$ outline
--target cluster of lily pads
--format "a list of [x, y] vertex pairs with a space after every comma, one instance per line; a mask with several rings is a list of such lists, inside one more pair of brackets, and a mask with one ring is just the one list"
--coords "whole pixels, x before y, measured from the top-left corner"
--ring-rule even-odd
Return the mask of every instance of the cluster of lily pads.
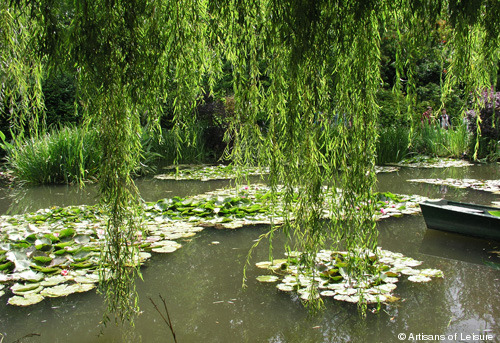
[[490, 192], [494, 194], [500, 194], [500, 180], [487, 180], [465, 179], [458, 179], [448, 178], [446, 179], [411, 179], [406, 181], [418, 183], [424, 183], [438, 185], [442, 185], [465, 189], [465, 188], [469, 188], [482, 191]]
[[[100, 250], [105, 241], [106, 216], [95, 206], [73, 206], [71, 207], [55, 207], [21, 215], [0, 217], [0, 297], [8, 293], [4, 285], [9, 285], [12, 296], [7, 303], [13, 305], [26, 306], [40, 301], [47, 297], [65, 296], [72, 293], [93, 289], [98, 281], [98, 269], [100, 265]], [[143, 230], [139, 232], [134, 243], [141, 249], [138, 264], [142, 264], [154, 253], [170, 253], [182, 247], [181, 240], [188, 240], [198, 232], [207, 227], [219, 229], [233, 229], [248, 225], [282, 223], [284, 215], [284, 205], [280, 196], [272, 201], [270, 189], [263, 185], [256, 184], [235, 189], [221, 189], [192, 197], [184, 198], [175, 197], [144, 204]], [[377, 199], [377, 219], [419, 212], [418, 202], [426, 199], [416, 196], [404, 196], [387, 193], [379, 193]], [[325, 210], [324, 217], [328, 218], [331, 214]]]
[[467, 161], [463, 160], [459, 160], [447, 158], [436, 158], [423, 155], [416, 156], [404, 159], [398, 163], [392, 164], [399, 167], [422, 168], [440, 168], [457, 167], [461, 167], [472, 166], [473, 164]]
[[[242, 175], [255, 176], [264, 175], [269, 173], [269, 167], [238, 167], [238, 169], [231, 165], [224, 165], [220, 164], [215, 166], [205, 165], [182, 165], [175, 167], [166, 167], [169, 171], [166, 173], [155, 175], [154, 178], [161, 180], [197, 180], [201, 181], [220, 180], [236, 179], [238, 175]], [[394, 172], [399, 170], [399, 168], [394, 166], [377, 166], [375, 169], [376, 173], [387, 172]]]
[[164, 180], [198, 180], [202, 181], [234, 179], [239, 175], [263, 175], [269, 173], [269, 168], [251, 167], [239, 168], [237, 169], [231, 165], [220, 165], [211, 166], [203, 165], [183, 165], [175, 167], [169, 167], [170, 172], [153, 176], [157, 179]]
[[[280, 281], [276, 286], [278, 290], [285, 292], [296, 291], [304, 302], [321, 297], [332, 297], [336, 300], [354, 303], [364, 303], [369, 304], [385, 302], [392, 302], [398, 300], [393, 293], [401, 276], [408, 276], [408, 280], [414, 282], [428, 282], [433, 277], [443, 277], [442, 271], [435, 269], [416, 269], [422, 262], [401, 254], [377, 248], [375, 252], [362, 253], [359, 257], [344, 251], [321, 250], [316, 256], [316, 268], [312, 270], [302, 268], [300, 261], [301, 252], [292, 252], [287, 254], [287, 259], [259, 262], [255, 266], [272, 272], [273, 274], [257, 276], [257, 281], [274, 283]], [[366, 258], [369, 263], [364, 279], [360, 280], [348, 273], [348, 263], [351, 258]]]

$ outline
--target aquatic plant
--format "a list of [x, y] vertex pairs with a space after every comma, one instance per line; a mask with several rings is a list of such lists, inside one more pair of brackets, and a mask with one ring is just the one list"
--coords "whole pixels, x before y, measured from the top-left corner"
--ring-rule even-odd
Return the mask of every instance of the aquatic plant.
[[97, 146], [98, 138], [95, 131], [77, 127], [65, 127], [60, 129], [56, 129], [40, 137], [32, 137], [25, 140], [19, 140], [8, 148], [7, 162], [17, 180], [22, 183], [41, 184], [64, 183], [76, 183], [86, 179], [97, 179], [101, 157]]
[[418, 156], [409, 157], [402, 160], [398, 163], [393, 164], [400, 167], [419, 168], [440, 168], [459, 167], [463, 167], [472, 166], [473, 164], [465, 160], [459, 160], [455, 159], [445, 158], [432, 157], [424, 155], [416, 155]]
[[425, 183], [437, 185], [444, 185], [453, 187], [458, 188], [469, 188], [482, 191], [490, 192], [494, 194], [500, 194], [500, 180], [487, 180], [465, 179], [456, 179], [448, 178], [446, 179], [410, 179], [406, 181], [410, 182], [421, 183]]
[[376, 145], [376, 151], [377, 155], [376, 160], [377, 165], [381, 165], [392, 162], [399, 162], [408, 155], [410, 143], [409, 129], [404, 127], [383, 127], [378, 129], [378, 139]]
[[[396, 289], [400, 276], [408, 276], [408, 280], [414, 282], [426, 282], [431, 281], [431, 277], [443, 277], [442, 271], [435, 269], [427, 269], [419, 270], [414, 268], [423, 263], [400, 254], [378, 248], [375, 252], [369, 251], [359, 254], [343, 251], [320, 250], [315, 257], [316, 267], [312, 271], [301, 263], [302, 252], [287, 252], [288, 259], [279, 259], [256, 263], [257, 267], [272, 271], [274, 275], [263, 275], [256, 277], [259, 282], [273, 283], [280, 280], [276, 287], [280, 291], [287, 292], [294, 291], [298, 293], [303, 301], [307, 302], [320, 297], [332, 297], [336, 300], [367, 305], [369, 304], [390, 303], [399, 300], [392, 292]], [[349, 273], [349, 260], [364, 255], [370, 262], [367, 270], [368, 278], [358, 279], [357, 276]]]
[[[11, 295], [7, 303], [18, 306], [28, 306], [39, 302], [48, 297], [58, 297], [94, 289], [103, 268], [110, 269], [111, 265], [101, 262], [101, 249], [106, 243], [107, 214], [98, 206], [73, 206], [69, 207], [55, 207], [21, 215], [0, 217], [0, 298], [7, 292]], [[141, 231], [131, 240], [131, 244], [138, 250], [138, 257], [130, 262], [135, 267], [147, 262], [152, 253], [171, 253], [182, 247], [182, 241], [190, 238], [207, 227], [218, 229], [236, 229], [244, 226], [262, 224], [269, 225], [272, 221], [276, 226], [284, 223], [284, 203], [282, 198], [279, 204], [272, 201], [270, 189], [263, 185], [254, 185], [237, 189], [221, 189], [192, 197], [184, 198], [175, 197], [145, 204]], [[378, 193], [376, 207], [380, 209], [377, 219], [419, 212], [418, 202], [425, 199], [417, 196], [398, 195], [387, 193]], [[325, 219], [331, 218], [332, 213], [324, 212], [321, 217]], [[10, 291], [4, 291], [4, 284], [8, 284]]]
[[443, 129], [439, 125], [419, 127], [414, 133], [414, 137], [412, 139], [412, 145], [411, 149], [416, 153], [442, 157], [455, 158], [461, 158], [464, 156], [469, 155], [471, 138], [471, 134], [467, 130], [466, 125], [462, 124], [447, 130]]

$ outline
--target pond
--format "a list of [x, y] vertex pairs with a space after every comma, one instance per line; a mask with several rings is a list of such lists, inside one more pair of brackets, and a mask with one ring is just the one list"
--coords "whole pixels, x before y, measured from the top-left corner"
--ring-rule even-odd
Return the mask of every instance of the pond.
[[[355, 305], [325, 298], [325, 311], [316, 316], [310, 316], [296, 295], [278, 291], [274, 284], [258, 283], [255, 278], [263, 273], [254, 264], [268, 259], [267, 245], [263, 243], [253, 254], [251, 267], [247, 270], [248, 288], [242, 289], [243, 267], [253, 241], [267, 229], [264, 225], [232, 230], [206, 229], [183, 243], [183, 247], [172, 254], [154, 254], [142, 270], [144, 281], [137, 281], [142, 313], [138, 318], [134, 332], [124, 332], [111, 323], [100, 334], [104, 299], [94, 291], [60, 298], [49, 298], [36, 305], [24, 308], [6, 305], [7, 297], [2, 297], [0, 303], [0, 332], [3, 336], [3, 343], [12, 342], [23, 337], [22, 342], [123, 342], [124, 336], [134, 342], [173, 342], [169, 329], [151, 303], [150, 298], [163, 310], [160, 294], [165, 298], [177, 337], [179, 342], [384, 342], [411, 341], [448, 341], [481, 342], [493, 336], [492, 341], [500, 341], [500, 272], [484, 265], [484, 261], [500, 262], [490, 251], [500, 250], [499, 243], [427, 230], [422, 215], [386, 219], [378, 223], [380, 245], [385, 249], [401, 253], [424, 262], [421, 268], [439, 268], [446, 277], [422, 284], [401, 280], [395, 292], [401, 301], [383, 306], [379, 314], [368, 313], [365, 319], [361, 318]], [[399, 172], [378, 174], [378, 190], [396, 193], [412, 194], [484, 204], [500, 200], [498, 195], [480, 191], [406, 182], [410, 178], [453, 178], [496, 179], [500, 173], [500, 165], [494, 164], [462, 168], [432, 169], [402, 168]], [[96, 194], [93, 186], [82, 189], [63, 187], [41, 187], [12, 191], [2, 189], [0, 207], [2, 213], [24, 212], [57, 205], [61, 206], [94, 203]], [[144, 179], [137, 182], [143, 198], [150, 201], [175, 195], [184, 196], [216, 189], [228, 185], [227, 181], [196, 182]], [[273, 240], [274, 257], [282, 257], [281, 243], [282, 236]]]

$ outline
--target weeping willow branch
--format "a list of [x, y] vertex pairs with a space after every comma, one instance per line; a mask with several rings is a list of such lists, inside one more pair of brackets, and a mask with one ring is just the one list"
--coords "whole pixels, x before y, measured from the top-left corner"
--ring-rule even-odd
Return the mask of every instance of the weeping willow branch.
[[36, 38], [40, 30], [40, 26], [38, 22], [30, 20], [30, 16], [19, 7], [11, 7], [6, 0], [0, 4], [0, 110], [9, 117], [13, 131], [22, 138], [25, 127], [29, 128], [29, 132], [35, 136], [44, 131], [44, 106], [42, 89], [43, 65], [43, 58], [38, 54]]
[[[461, 84], [476, 97], [491, 84], [492, 71], [497, 71], [500, 49], [499, 0], [382, 1], [320, 0], [229, 0], [224, 2], [203, 0], [153, 1], [141, 0], [119, 1], [100, 0], [67, 2], [48, 0], [19, 0], [0, 3], [0, 104], [12, 110], [11, 116], [23, 126], [28, 114], [39, 115], [43, 106], [41, 83], [43, 61], [49, 66], [63, 64], [77, 70], [79, 82], [79, 110], [85, 113], [89, 127], [96, 127], [101, 137], [100, 144], [104, 154], [100, 179], [102, 202], [109, 216], [107, 231], [108, 241], [103, 253], [102, 284], [110, 312], [122, 320], [130, 319], [137, 310], [137, 296], [133, 282], [136, 275], [134, 235], [140, 224], [140, 200], [130, 175], [139, 156], [140, 117], [148, 117], [157, 125], [163, 108], [169, 106], [173, 110], [175, 134], [178, 144], [190, 144], [194, 139], [183, 141], [181, 132], [196, 124], [193, 109], [202, 92], [202, 83], [213, 85], [225, 59], [232, 65], [236, 110], [225, 137], [233, 142], [230, 156], [237, 165], [254, 164], [270, 166], [270, 186], [274, 193], [284, 183], [285, 219], [283, 230], [289, 239], [286, 248], [303, 250], [304, 265], [312, 270], [315, 252], [324, 247], [347, 247], [351, 252], [349, 274], [363, 277], [366, 266], [366, 251], [375, 249], [377, 233], [373, 219], [373, 194], [377, 106], [375, 95], [380, 83], [380, 30], [395, 20], [398, 33], [397, 74], [400, 78], [406, 73], [407, 87], [410, 113], [415, 105], [411, 96], [415, 81], [412, 60], [421, 41], [433, 28], [438, 17], [449, 20], [453, 34], [453, 61], [444, 86], [446, 90]], [[332, 212], [333, 220], [325, 225], [320, 219], [324, 210]]]

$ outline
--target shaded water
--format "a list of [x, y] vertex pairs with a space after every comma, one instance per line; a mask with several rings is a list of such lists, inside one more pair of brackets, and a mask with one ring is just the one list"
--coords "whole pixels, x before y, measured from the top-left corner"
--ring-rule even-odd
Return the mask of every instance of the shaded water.
[[[263, 272], [252, 267], [248, 268], [248, 289], [241, 289], [243, 267], [250, 247], [266, 227], [249, 227], [233, 231], [205, 230], [183, 244], [183, 248], [172, 254], [155, 254], [143, 270], [144, 281], [137, 282], [143, 313], [137, 320], [135, 332], [129, 333], [132, 342], [172, 342], [171, 334], [148, 298], [163, 308], [159, 295], [165, 296], [179, 342], [398, 342], [398, 334], [406, 334], [405, 341], [419, 341], [418, 335], [445, 335], [434, 340], [472, 342], [477, 340], [467, 339], [468, 334], [489, 334], [495, 336], [493, 341], [500, 341], [500, 272], [484, 266], [483, 260], [500, 260], [487, 252], [491, 250], [500, 250], [499, 243], [427, 230], [422, 215], [388, 219], [379, 223], [380, 245], [385, 249], [400, 252], [425, 262], [421, 268], [438, 268], [443, 270], [445, 278], [418, 285], [402, 279], [394, 293], [403, 300], [384, 308], [376, 315], [369, 313], [365, 319], [360, 318], [355, 305], [325, 299], [326, 310], [316, 317], [310, 317], [295, 295], [277, 291], [274, 284], [260, 284], [254, 278]], [[4, 336], [3, 343], [12, 342], [26, 335], [34, 333], [41, 335], [25, 338], [21, 342], [122, 342], [124, 334], [112, 324], [103, 330], [103, 335], [98, 337], [103, 309], [103, 297], [92, 292], [47, 300], [26, 309], [4, 305], [8, 297], [2, 297], [0, 303], [0, 331]], [[405, 182], [411, 178], [462, 178], [495, 179], [500, 175], [500, 165], [491, 165], [471, 168], [427, 169], [403, 169], [399, 173], [379, 174], [378, 190], [457, 200], [487, 204], [500, 198], [489, 193]], [[5, 192], [6, 202], [0, 210], [14, 212], [22, 208], [32, 210], [43, 207], [93, 202], [96, 191], [89, 187], [82, 191], [71, 187], [26, 189], [21, 200]], [[145, 200], [155, 200], [166, 196], [194, 194], [223, 186], [228, 182], [172, 182], [145, 179], [137, 183]], [[265, 243], [252, 255], [252, 264], [269, 258]], [[281, 257], [281, 236], [274, 239], [274, 256]]]

